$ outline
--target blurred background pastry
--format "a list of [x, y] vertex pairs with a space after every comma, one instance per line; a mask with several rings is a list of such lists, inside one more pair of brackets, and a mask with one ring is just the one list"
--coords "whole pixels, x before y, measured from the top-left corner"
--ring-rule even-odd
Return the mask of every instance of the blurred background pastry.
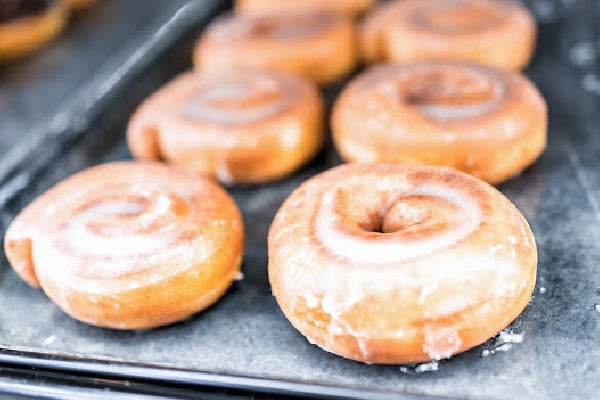
[[406, 62], [422, 60], [465, 60], [504, 68], [521, 69], [527, 65], [534, 51], [536, 34], [536, 26], [534, 18], [522, 4], [511, 0], [394, 0], [382, 4], [369, 13], [362, 26], [360, 39], [363, 58], [370, 63], [381, 61]]
[[62, 0], [1, 0], [0, 5], [0, 62], [24, 56], [36, 50], [60, 33], [64, 26], [67, 18], [67, 8]]
[[233, 67], [253, 67], [295, 73], [322, 84], [331, 83], [349, 74], [355, 67], [357, 55], [355, 28], [352, 19], [345, 14], [316, 11], [304, 11], [295, 13], [282, 12], [247, 16], [237, 15], [228, 15], [220, 17], [211, 23], [199, 40], [194, 53], [194, 64], [198, 70], [221, 70]]

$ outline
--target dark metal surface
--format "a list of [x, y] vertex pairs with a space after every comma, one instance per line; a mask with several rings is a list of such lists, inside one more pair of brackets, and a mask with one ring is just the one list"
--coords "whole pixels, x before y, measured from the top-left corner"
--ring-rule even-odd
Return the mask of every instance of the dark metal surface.
[[222, 0], [174, 0], [166, 2], [161, 0], [103, 0], [100, 4], [74, 17], [65, 33], [33, 56], [0, 67], [0, 183], [6, 182], [0, 189], [0, 205], [28, 184], [29, 172], [34, 166], [41, 167], [48, 162], [58, 158], [63, 147], [72, 140], [90, 130], [97, 121], [110, 118], [114, 108], [120, 108], [121, 96], [133, 85], [146, 85], [147, 80], [141, 74], [145, 68], [159, 60], [163, 70], [181, 67], [181, 59], [174, 67], [169, 60], [159, 59], [162, 53], [173, 46], [185, 33], [200, 30], [209, 18], [228, 3]]
[[[540, 35], [536, 56], [527, 73], [546, 96], [550, 111], [549, 148], [536, 165], [499, 188], [514, 201], [530, 222], [539, 247], [538, 283], [531, 304], [506, 332], [485, 344], [449, 360], [417, 366], [380, 366], [360, 364], [331, 355], [309, 344], [283, 317], [270, 293], [267, 278], [266, 234], [273, 215], [285, 197], [303, 180], [340, 161], [331, 146], [311, 164], [286, 180], [253, 188], [231, 189], [243, 212], [248, 240], [243, 267], [244, 276], [214, 307], [186, 321], [151, 331], [121, 332], [93, 328], [72, 320], [51, 303], [42, 292], [28, 287], [18, 279], [4, 260], [0, 266], [0, 349], [0, 362], [26, 362], [45, 368], [68, 368], [117, 376], [143, 376], [156, 381], [180, 382], [253, 387], [285, 393], [303, 389], [296, 382], [310, 382], [329, 386], [304, 386], [313, 390], [335, 395], [336, 387], [358, 387], [393, 393], [409, 393], [476, 398], [561, 398], [596, 399], [600, 390], [600, 293], [600, 67], [600, 3], [595, 0], [533, 0], [529, 3], [540, 20]], [[136, 72], [113, 83], [107, 101], [93, 104], [94, 113], [84, 113], [84, 129], [77, 129], [78, 118], [64, 117], [62, 131], [85, 131], [83, 138], [66, 140], [48, 158], [47, 169], [33, 168], [26, 162], [17, 169], [27, 187], [21, 190], [12, 170], [0, 188], [1, 222], [4, 228], [15, 213], [52, 184], [89, 165], [130, 157], [123, 138], [128, 116], [150, 90], [189, 65], [189, 51], [193, 34], [156, 62], [148, 62]], [[330, 103], [340, 87], [325, 90]], [[93, 361], [97, 358], [127, 361], [127, 364]], [[53, 149], [45, 138], [40, 156]], [[0, 137], [7, 131], [0, 117]], [[368, 396], [365, 392], [353, 392], [355, 397]], [[84, 358], [61, 357], [72, 353]], [[2, 85], [11, 80], [3, 75]], [[162, 370], [158, 366], [178, 368]]]
[[263, 394], [223, 388], [200, 388], [180, 383], [176, 384], [157, 384], [143, 380], [91, 377], [76, 373], [51, 371], [40, 369], [26, 370], [9, 366], [0, 366], [0, 399], [5, 400], [9, 399], [13, 400], [27, 398], [41, 398], [85, 400], [134, 400], [166, 398], [175, 399], [230, 400], [283, 400], [291, 398], [270, 394]]

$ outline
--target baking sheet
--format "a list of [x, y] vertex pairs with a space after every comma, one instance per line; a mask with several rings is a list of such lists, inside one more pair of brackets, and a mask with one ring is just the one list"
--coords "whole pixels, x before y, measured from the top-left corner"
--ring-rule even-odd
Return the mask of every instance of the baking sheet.
[[[28, 185], [23, 173], [35, 165], [39, 168], [57, 156], [65, 144], [92, 129], [94, 120], [108, 118], [112, 107], [119, 107], [119, 97], [127, 86], [122, 83], [146, 85], [148, 81], [140, 78], [140, 71], [156, 61], [165, 50], [172, 47], [187, 31], [200, 29], [209, 17], [228, 5], [226, 0], [174, 0], [166, 2], [161, 0], [103, 0], [92, 7], [73, 16], [62, 34], [39, 51], [25, 58], [6, 64], [0, 64], [0, 183], [11, 179], [11, 184], [0, 188], [0, 204], [16, 190]], [[173, 68], [171, 64], [162, 60], [163, 70]]]
[[[312, 163], [288, 179], [258, 187], [231, 189], [241, 208], [246, 226], [247, 247], [243, 267], [244, 276], [216, 305], [186, 321], [168, 327], [147, 331], [121, 332], [89, 327], [66, 316], [39, 291], [28, 287], [17, 278], [3, 259], [0, 266], [0, 348], [47, 352], [52, 355], [71, 354], [120, 360], [135, 364], [172, 367], [222, 374], [375, 389], [407, 393], [475, 398], [564, 398], [593, 399], [600, 393], [600, 187], [600, 41], [600, 4], [594, 0], [529, 1], [541, 24], [536, 57], [527, 72], [546, 97], [550, 109], [549, 148], [537, 163], [518, 177], [498, 187], [524, 212], [536, 236], [539, 252], [538, 281], [532, 302], [510, 328], [480, 347], [441, 362], [406, 366], [363, 365], [329, 354], [308, 343], [284, 318], [270, 293], [267, 278], [266, 237], [270, 221], [286, 196], [305, 179], [340, 162], [331, 145]], [[176, 71], [187, 67], [191, 36], [182, 40], [171, 55], [161, 58], [145, 71], [143, 81], [123, 79], [124, 95], [108, 103], [82, 138], [62, 147], [62, 155], [52, 158], [44, 170], [30, 173], [27, 188], [8, 198], [0, 215], [3, 228], [21, 208], [54, 183], [87, 166], [103, 162], [130, 158], [123, 137], [128, 116], [152, 87], [156, 87]], [[342, 84], [324, 91], [330, 104]]]

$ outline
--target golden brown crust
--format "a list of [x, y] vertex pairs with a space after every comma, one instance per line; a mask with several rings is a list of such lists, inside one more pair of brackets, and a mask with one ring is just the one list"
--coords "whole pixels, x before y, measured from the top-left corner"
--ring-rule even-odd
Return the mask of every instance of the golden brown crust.
[[29, 284], [41, 288], [53, 301], [74, 318], [92, 325], [117, 329], [135, 329], [150, 328], [174, 322], [187, 317], [215, 302], [229, 287], [240, 267], [243, 250], [243, 227], [240, 213], [230, 196], [215, 183], [163, 165], [151, 163], [120, 162], [98, 166], [76, 174], [55, 186], [35, 201], [19, 214], [7, 230], [4, 241], [7, 258], [17, 273]]
[[517, 73], [464, 62], [421, 62], [404, 65], [387, 65], [372, 68], [351, 82], [335, 103], [331, 121], [335, 145], [344, 159], [355, 162], [379, 162], [409, 164], [445, 165], [467, 172], [492, 183], [500, 182], [518, 173], [535, 161], [544, 149], [546, 144], [547, 108], [544, 100], [534, 86], [523, 76]]
[[67, 16], [67, 9], [62, 1], [53, 1], [48, 9], [38, 14], [29, 15], [9, 21], [0, 25], [0, 63], [12, 59], [21, 57], [33, 52], [41, 47], [61, 32], [66, 22]]
[[366, 18], [361, 30], [360, 40], [363, 58], [370, 63], [385, 60], [400, 62], [408, 62], [422, 60], [462, 60], [511, 69], [523, 69], [528, 63], [535, 47], [536, 28], [534, 19], [524, 6], [511, 0], [398, 0], [384, 4], [375, 10]]
[[508, 325], [527, 305], [535, 284], [537, 252], [533, 236], [525, 219], [508, 199], [491, 186], [463, 173], [440, 167], [350, 164], [335, 168], [310, 179], [292, 193], [279, 210], [269, 232], [269, 278], [274, 295], [287, 318], [308, 340], [329, 351], [354, 360], [371, 363], [408, 363], [448, 357], [482, 343]]
[[97, 2], [97, 0], [64, 0], [70, 9], [75, 10], [81, 10], [87, 8], [91, 6]]
[[303, 76], [318, 83], [330, 83], [350, 73], [356, 64], [355, 30], [352, 20], [346, 15], [317, 11], [310, 12], [278, 13], [245, 16], [239, 15], [222, 17], [212, 22], [197, 43], [194, 54], [194, 66], [200, 70], [221, 70], [234, 67], [261, 68], [292, 73]]
[[362, 13], [370, 7], [376, 0], [331, 0], [327, 1], [317, 0], [288, 0], [284, 1], [276, 0], [236, 0], [235, 5], [236, 12], [244, 14], [266, 13], [277, 12], [287, 12], [313, 10], [317, 9], [338, 12], [343, 12], [352, 15], [357, 15]]
[[180, 76], [158, 91], [142, 104], [131, 119], [128, 129], [128, 142], [134, 156], [143, 159], [155, 159], [162, 158], [191, 170], [220, 180], [226, 183], [243, 183], [260, 182], [280, 178], [290, 173], [313, 157], [321, 147], [323, 139], [323, 105], [318, 91], [310, 82], [298, 77], [282, 73], [237, 69], [222, 73], [188, 73]]

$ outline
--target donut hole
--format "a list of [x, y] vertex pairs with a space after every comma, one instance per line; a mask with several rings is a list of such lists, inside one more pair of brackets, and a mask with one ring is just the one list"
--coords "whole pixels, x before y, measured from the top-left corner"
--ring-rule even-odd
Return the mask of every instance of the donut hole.
[[406, 239], [418, 239], [424, 236], [433, 236], [450, 229], [452, 225], [456, 224], [460, 211], [457, 205], [445, 199], [432, 196], [413, 195], [396, 199], [389, 207], [382, 216], [381, 221], [381, 227], [382, 233], [400, 233]]
[[375, 213], [374, 214], [370, 214], [363, 220], [358, 223], [359, 227], [366, 232], [373, 233], [384, 233], [383, 228], [382, 218]]
[[459, 0], [452, 0], [444, 3], [432, 5], [425, 4], [414, 13], [413, 20], [417, 26], [424, 27], [430, 30], [447, 33], [466, 32], [473, 32], [482, 30], [488, 28], [495, 23], [501, 18], [501, 14], [497, 8], [492, 5], [477, 1]]
[[429, 202], [427, 198], [420, 196], [411, 196], [411, 198], [404, 198], [395, 202], [381, 215], [380, 224], [382, 233], [389, 233], [413, 231], [417, 229], [424, 224], [431, 220], [431, 210], [429, 204], [423, 204], [423, 202]]
[[[413, 239], [417, 240], [421, 237], [438, 234], [448, 229], [458, 221], [460, 211], [456, 204], [438, 197], [418, 195], [411, 195], [397, 198], [389, 202], [382, 202], [374, 211], [372, 205], [363, 210], [363, 214], [358, 220], [358, 225], [364, 232], [376, 234], [399, 234], [405, 239]], [[359, 209], [355, 206], [354, 210]]]
[[430, 217], [429, 213], [425, 210], [418, 207], [414, 207], [409, 204], [404, 202], [393, 204], [389, 209], [385, 205], [380, 212], [368, 212], [365, 218], [359, 222], [359, 226], [366, 232], [383, 234], [392, 233], [414, 229], [419, 225], [425, 223]]

